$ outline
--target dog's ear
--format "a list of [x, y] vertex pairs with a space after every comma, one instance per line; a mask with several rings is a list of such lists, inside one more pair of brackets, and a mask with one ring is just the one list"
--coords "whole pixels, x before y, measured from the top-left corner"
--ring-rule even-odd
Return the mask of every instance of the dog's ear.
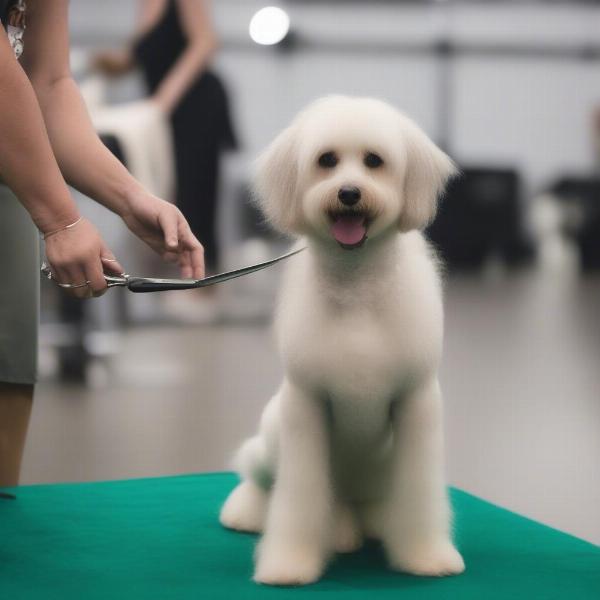
[[297, 201], [298, 163], [298, 151], [297, 126], [293, 124], [281, 132], [258, 159], [256, 164], [255, 191], [258, 203], [267, 218], [274, 228], [285, 233], [294, 233], [297, 229], [299, 218], [299, 207]]
[[404, 232], [414, 229], [423, 229], [435, 218], [438, 198], [442, 193], [449, 178], [457, 173], [456, 167], [451, 159], [435, 145], [421, 129], [413, 123], [406, 129], [407, 155], [407, 163], [404, 181], [404, 204], [399, 221], [399, 229]]

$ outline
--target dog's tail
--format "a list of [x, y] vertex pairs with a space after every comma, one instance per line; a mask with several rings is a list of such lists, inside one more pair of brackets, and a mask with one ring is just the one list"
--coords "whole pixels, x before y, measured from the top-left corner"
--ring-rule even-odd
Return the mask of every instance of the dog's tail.
[[273, 469], [268, 458], [267, 449], [264, 438], [258, 435], [247, 440], [240, 448], [234, 460], [234, 468], [241, 476], [244, 479], [253, 481], [264, 489], [269, 489], [273, 483]]

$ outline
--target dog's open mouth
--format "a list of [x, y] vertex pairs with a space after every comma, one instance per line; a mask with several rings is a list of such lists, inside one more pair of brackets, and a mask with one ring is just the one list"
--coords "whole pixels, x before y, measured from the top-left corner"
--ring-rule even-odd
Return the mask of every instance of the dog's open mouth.
[[345, 211], [341, 212], [333, 212], [328, 215], [331, 223], [330, 230], [333, 237], [342, 248], [350, 250], [362, 246], [367, 239], [367, 231], [369, 223], [369, 218], [366, 213], [354, 211]]

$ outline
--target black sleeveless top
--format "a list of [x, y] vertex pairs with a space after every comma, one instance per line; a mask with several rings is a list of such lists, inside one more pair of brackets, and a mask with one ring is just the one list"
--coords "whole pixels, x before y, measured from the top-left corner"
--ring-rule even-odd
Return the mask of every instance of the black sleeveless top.
[[144, 34], [136, 43], [134, 47], [134, 53], [144, 73], [150, 92], [154, 92], [167, 73], [186, 48], [186, 38], [179, 21], [179, 16], [175, 0], [168, 0], [164, 13], [155, 26]]
[[[192, 144], [214, 145], [229, 147], [237, 147], [236, 139], [229, 110], [229, 103], [226, 91], [220, 79], [210, 70], [204, 70], [192, 85], [173, 112], [172, 119], [176, 141], [183, 140]], [[143, 73], [149, 92], [154, 93], [166, 75], [185, 50], [187, 43], [186, 35], [181, 25], [179, 12], [175, 0], [168, 0], [163, 14], [155, 26], [138, 39], [133, 48], [134, 55]]]

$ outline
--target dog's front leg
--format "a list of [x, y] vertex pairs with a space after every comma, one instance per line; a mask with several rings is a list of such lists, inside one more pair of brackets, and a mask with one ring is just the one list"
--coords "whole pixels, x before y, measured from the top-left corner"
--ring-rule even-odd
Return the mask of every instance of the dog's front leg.
[[264, 536], [258, 547], [255, 581], [275, 585], [300, 585], [316, 581], [323, 571], [330, 549], [332, 534], [332, 490], [326, 410], [323, 402], [286, 381], [281, 391], [280, 412], [279, 453], [274, 487], [268, 513]]
[[441, 576], [460, 573], [465, 569], [462, 558], [452, 543], [450, 529], [451, 513], [447, 496], [444, 475], [442, 407], [440, 388], [436, 378], [432, 378], [394, 405], [393, 418], [394, 444], [391, 495], [385, 509], [383, 535], [383, 541], [390, 564], [393, 568], [417, 575]]

